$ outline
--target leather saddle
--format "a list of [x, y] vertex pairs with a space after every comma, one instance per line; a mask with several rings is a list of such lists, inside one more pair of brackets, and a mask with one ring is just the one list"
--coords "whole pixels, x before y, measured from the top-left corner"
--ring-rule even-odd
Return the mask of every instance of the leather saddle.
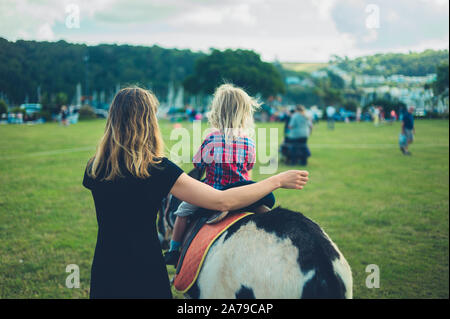
[[200, 208], [191, 218], [190, 216], [189, 222], [182, 244], [181, 252], [180, 253], [180, 257], [177, 264], [176, 273], [177, 274], [180, 272], [183, 261], [187, 251], [192, 241], [200, 230], [206, 223], [209, 218], [213, 212], [213, 211]]

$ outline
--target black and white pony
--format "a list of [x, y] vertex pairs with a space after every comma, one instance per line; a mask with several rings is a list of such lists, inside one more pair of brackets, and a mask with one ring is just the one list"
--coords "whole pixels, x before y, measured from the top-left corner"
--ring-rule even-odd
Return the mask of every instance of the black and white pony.
[[[314, 222], [300, 213], [278, 207], [266, 213], [250, 215], [236, 222], [217, 239], [207, 254], [196, 282], [185, 295], [188, 298], [223, 298], [227, 299], [276, 298], [292, 299], [299, 298], [352, 298], [352, 275], [350, 266], [338, 248], [323, 230]], [[171, 213], [179, 204], [180, 200], [170, 196], [164, 206], [164, 216], [160, 216], [158, 228], [161, 236], [167, 240], [175, 219]]]

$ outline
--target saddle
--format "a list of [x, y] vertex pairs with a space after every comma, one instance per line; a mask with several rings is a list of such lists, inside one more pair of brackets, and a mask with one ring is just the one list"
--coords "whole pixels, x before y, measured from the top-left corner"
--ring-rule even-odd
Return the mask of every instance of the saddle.
[[205, 224], [210, 216], [211, 212], [203, 209], [201, 212], [195, 214], [188, 227], [183, 242], [180, 257], [178, 261], [173, 284], [176, 290], [181, 293], [187, 292], [195, 282], [201, 269], [204, 260], [210, 248], [218, 237], [236, 222], [253, 213], [231, 213], [221, 221], [213, 224]]

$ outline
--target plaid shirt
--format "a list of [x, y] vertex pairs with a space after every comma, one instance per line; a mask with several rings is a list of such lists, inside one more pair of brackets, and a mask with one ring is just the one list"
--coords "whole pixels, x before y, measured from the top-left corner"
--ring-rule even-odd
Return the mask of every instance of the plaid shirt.
[[207, 136], [203, 142], [200, 148], [194, 156], [193, 161], [195, 167], [201, 169], [206, 168], [206, 176], [205, 183], [217, 189], [221, 189], [226, 185], [240, 181], [249, 179], [248, 172], [252, 169], [256, 159], [255, 142], [251, 139], [247, 137], [239, 137], [230, 142], [226, 143], [224, 136], [219, 131], [215, 131]]

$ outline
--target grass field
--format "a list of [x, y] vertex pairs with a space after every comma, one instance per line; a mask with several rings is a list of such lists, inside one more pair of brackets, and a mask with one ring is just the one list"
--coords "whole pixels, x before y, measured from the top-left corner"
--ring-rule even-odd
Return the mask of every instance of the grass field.
[[[411, 147], [412, 157], [402, 156], [397, 145], [400, 124], [376, 127], [369, 123], [337, 123], [335, 131], [328, 131], [324, 122], [316, 126], [309, 142], [312, 154], [309, 162], [310, 182], [303, 191], [279, 190], [275, 193], [278, 204], [303, 213], [321, 225], [339, 247], [351, 265], [354, 276], [354, 298], [449, 298], [449, 121], [416, 121], [417, 140]], [[53, 124], [30, 126], [0, 125], [0, 298], [88, 298], [90, 266], [95, 246], [97, 228], [93, 201], [89, 192], [81, 186], [84, 167], [104, 129], [104, 121], [96, 120], [66, 127]], [[76, 264], [80, 266], [81, 286], [78, 290], [65, 288], [66, 268], [67, 264]], [[369, 289], [365, 287], [366, 267], [371, 263], [380, 267], [380, 289]], [[174, 142], [169, 139], [172, 124], [162, 121], [161, 125], [168, 147]], [[280, 142], [282, 124], [262, 124], [258, 127], [278, 127]], [[258, 164], [254, 168], [253, 179], [262, 179]], [[288, 169], [280, 164], [278, 171]], [[188, 164], [182, 166], [186, 171], [190, 168]]]

